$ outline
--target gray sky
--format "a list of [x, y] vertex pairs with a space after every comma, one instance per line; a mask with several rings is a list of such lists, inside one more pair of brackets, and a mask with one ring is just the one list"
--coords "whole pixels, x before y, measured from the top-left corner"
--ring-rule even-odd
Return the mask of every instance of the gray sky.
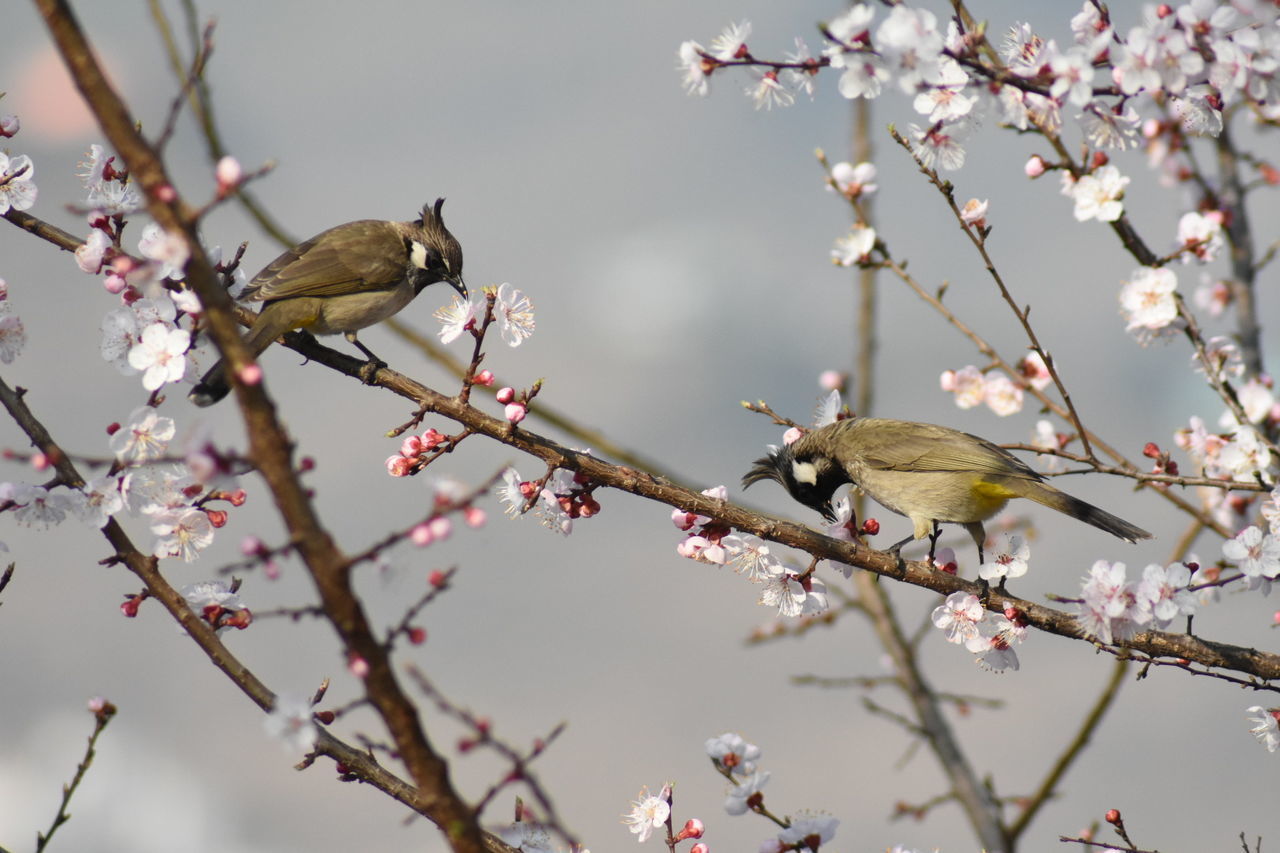
[[[493, 345], [486, 365], [517, 387], [545, 377], [542, 399], [707, 487], [736, 481], [779, 431], [737, 405], [760, 397], [800, 421], [810, 416], [822, 369], [848, 369], [854, 348], [850, 276], [827, 261], [849, 213], [823, 186], [815, 146], [842, 160], [851, 110], [824, 76], [817, 100], [772, 113], [753, 110], [738, 78], [716, 79], [710, 99], [686, 97], [674, 66], [682, 39], [709, 41], [730, 21], [750, 19], [757, 54], [777, 57], [840, 4], [754, 0], [623, 3], [227, 3], [201, 4], [218, 25], [209, 78], [225, 144], [249, 168], [273, 160], [277, 170], [254, 190], [299, 239], [351, 218], [409, 219], [426, 200], [447, 196], [446, 220], [465, 248], [471, 286], [510, 281], [534, 300], [538, 332], [516, 351]], [[895, 801], [924, 802], [943, 790], [933, 759], [852, 692], [792, 687], [791, 674], [874, 675], [884, 670], [868, 630], [852, 616], [802, 639], [747, 649], [744, 638], [771, 615], [738, 576], [678, 558], [668, 510], [621, 494], [599, 494], [604, 512], [565, 540], [491, 506], [491, 524], [424, 551], [398, 550], [389, 569], [360, 579], [373, 613], [387, 620], [420, 594], [431, 567], [459, 566], [457, 589], [425, 615], [429, 639], [412, 657], [454, 701], [493, 719], [497, 734], [522, 745], [567, 720], [567, 733], [536, 767], [570, 826], [597, 852], [635, 844], [618, 820], [640, 788], [676, 781], [676, 817], [701, 817], [713, 850], [753, 850], [771, 831], [763, 819], [722, 814], [723, 787], [702, 754], [703, 740], [731, 729], [762, 746], [774, 810], [823, 809], [843, 820], [835, 850], [974, 849], [956, 808], [942, 806], [923, 823], [889, 821]], [[0, 532], [19, 568], [0, 615], [0, 843], [17, 851], [51, 818], [90, 728], [85, 700], [102, 693], [121, 707], [59, 838], [62, 849], [117, 851], [439, 850], [438, 833], [372, 792], [334, 783], [328, 765], [303, 773], [262, 733], [259, 716], [154, 606], [125, 621], [116, 606], [137, 585], [124, 572], [95, 565], [107, 555], [100, 535], [73, 523], [40, 535], [5, 521]], [[1037, 144], [986, 129], [956, 181], [959, 198], [991, 198], [995, 259], [1061, 366], [1084, 417], [1135, 457], [1145, 440], [1166, 444], [1191, 413], [1215, 420], [1219, 409], [1188, 375], [1186, 346], [1136, 348], [1114, 307], [1119, 282], [1135, 267], [1102, 224], [1077, 225], [1055, 182], [1027, 182], [1020, 169]], [[1126, 693], [1025, 843], [1043, 850], [1117, 806], [1144, 848], [1227, 849], [1240, 830], [1275, 841], [1274, 760], [1249, 737], [1243, 710], [1260, 699], [1213, 682], [1156, 671]], [[114, 300], [52, 247], [0, 227], [0, 270], [31, 341], [4, 379], [31, 389], [28, 401], [66, 448], [105, 456], [105, 427], [144, 401], [142, 389], [98, 358], [99, 322]], [[410, 416], [402, 400], [362, 388], [278, 350], [265, 356], [266, 375], [303, 452], [320, 460], [309, 482], [340, 543], [352, 553], [424, 512], [428, 483], [387, 478], [381, 463], [399, 444], [382, 436]], [[1080, 643], [1035, 635], [1020, 650], [1022, 671], [994, 677], [934, 637], [924, 655], [937, 687], [1008, 703], [955, 722], [972, 755], [1005, 796], [1028, 792], [1107, 679], [1111, 660]], [[896, 96], [876, 103], [877, 229], [930, 288], [949, 281], [948, 303], [1009, 356], [1026, 346], [940, 201], [882, 129], [915, 117]], [[6, 147], [33, 156], [41, 197], [33, 213], [81, 234], [75, 166], [100, 135], [81, 115], [31, 6], [11, 4], [0, 62], [0, 113], [18, 113], [24, 128]], [[1006, 442], [1028, 438], [1036, 412], [1001, 420], [985, 409], [962, 412], [936, 386], [940, 371], [982, 361], [969, 345], [904, 289], [884, 280], [876, 414], [945, 423]], [[1166, 560], [1180, 527], [1158, 500], [1096, 476], [1064, 487], [1157, 533], [1157, 541], [1129, 547], [1035, 507], [1032, 574], [1013, 587], [1025, 597], [1072, 593], [1094, 559], [1123, 559], [1133, 567]], [[174, 90], [144, 4], [80, 4], [85, 26], [145, 128], [158, 128]], [[303, 693], [333, 675], [335, 702], [351, 697], [333, 637], [319, 625], [262, 621], [228, 643], [274, 690]], [[251, 532], [273, 542], [280, 530], [258, 481], [247, 478], [251, 497], [199, 563], [165, 567], [178, 586], [207, 577]], [[1182, 200], [1155, 194], [1139, 153], [1123, 157], [1136, 224], [1158, 249], [1171, 240]], [[1203, 636], [1267, 647], [1267, 605], [1250, 597], [1196, 618]], [[203, 145], [185, 117], [167, 154], [180, 189], [199, 200], [213, 185]], [[205, 239], [228, 248], [247, 240], [250, 273], [280, 250], [230, 207], [207, 219]], [[476, 483], [510, 461], [529, 477], [540, 472], [504, 448], [468, 445], [441, 464], [442, 472]], [[243, 593], [255, 611], [311, 601], [305, 573], [293, 562], [277, 584], [253, 576]], [[361, 335], [393, 368], [449, 391], [450, 381], [385, 330]], [[478, 793], [502, 771], [491, 759], [454, 755], [455, 730], [426, 716], [465, 790]], [[1065, 31], [1065, 5], [1001, 3], [979, 9], [997, 33], [1023, 13], [1055, 35]], [[168, 415], [240, 440], [233, 405], [198, 412], [174, 395]], [[817, 521], [769, 484], [751, 491], [751, 502], [811, 523]], [[444, 288], [429, 290], [400, 316], [430, 334]], [[893, 593], [909, 624], [936, 605], [935, 595], [908, 588]], [[906, 521], [881, 512], [884, 545], [906, 534]], [[26, 447], [13, 424], [0, 423], [0, 445]], [[508, 798], [489, 821], [510, 815]]]

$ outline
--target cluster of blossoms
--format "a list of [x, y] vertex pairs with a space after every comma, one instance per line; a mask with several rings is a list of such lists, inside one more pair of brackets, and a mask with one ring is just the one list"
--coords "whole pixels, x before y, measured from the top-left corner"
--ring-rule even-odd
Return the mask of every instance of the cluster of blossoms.
[[1211, 572], [1191, 563], [1177, 563], [1167, 567], [1156, 564], [1148, 565], [1143, 571], [1141, 580], [1136, 582], [1127, 581], [1125, 563], [1099, 560], [1092, 567], [1083, 585], [1077, 618], [1082, 631], [1088, 636], [1107, 644], [1124, 642], [1146, 627], [1162, 630], [1170, 625], [1176, 617], [1193, 615], [1201, 601], [1192, 587], [1216, 577], [1216, 572]]
[[[1026, 164], [1025, 173], [1034, 179], [1056, 169], [1078, 221], [1116, 222], [1124, 213], [1124, 194], [1130, 180], [1111, 159], [1114, 153], [1142, 147], [1166, 186], [1184, 185], [1198, 172], [1189, 152], [1187, 136], [1221, 134], [1224, 114], [1235, 107], [1266, 122], [1280, 118], [1280, 34], [1273, 5], [1192, 0], [1180, 5], [1146, 5], [1137, 25], [1117, 32], [1104, 8], [1087, 1], [1071, 21], [1071, 40], [1065, 44], [1038, 36], [1028, 24], [1014, 24], [996, 47], [996, 58], [986, 57], [984, 33], [964, 31], [954, 18], [943, 29], [933, 12], [896, 4], [881, 17], [871, 4], [856, 4], [822, 28], [823, 47], [817, 54], [798, 39], [798, 50], [779, 62], [758, 59], [747, 46], [750, 24], [731, 25], [707, 49], [693, 40], [680, 45], [680, 68], [690, 94], [707, 95], [712, 77], [743, 68], [753, 76], [749, 91], [761, 107], [789, 105], [797, 92], [813, 93], [817, 74], [828, 67], [839, 73], [838, 90], [846, 98], [875, 98], [896, 87], [925, 121], [910, 128], [916, 154], [926, 166], [955, 170], [964, 164], [964, 142], [978, 126], [994, 124], [1060, 138], [1067, 112], [1077, 121], [1088, 147], [1080, 164], [1052, 162], [1036, 154]], [[1186, 327], [1179, 304], [1177, 275], [1169, 263], [1135, 269], [1119, 289], [1119, 304], [1128, 331], [1143, 343], [1173, 335]], [[1280, 421], [1268, 376], [1253, 376], [1236, 385], [1249, 423], [1230, 417], [1224, 464], [1233, 479], [1267, 475], [1275, 460], [1253, 429], [1264, 419]], [[1204, 203], [1180, 216], [1168, 257], [1176, 264], [1210, 264], [1222, 254], [1227, 213]], [[1021, 410], [1026, 378], [987, 376], [971, 367], [943, 374], [943, 385], [963, 408], [985, 403], [1002, 416]], [[874, 165], [839, 163], [829, 171], [827, 187], [854, 202], [877, 189]], [[830, 251], [833, 261], [844, 266], [866, 263], [877, 241], [874, 230], [860, 221]], [[1215, 381], [1240, 365], [1228, 341], [1210, 340], [1202, 369]], [[1220, 314], [1231, 299], [1231, 287], [1205, 276], [1194, 301], [1212, 314]], [[984, 227], [987, 205], [975, 200], [966, 206], [965, 222]], [[1280, 171], [1262, 161], [1253, 164], [1266, 184], [1280, 183]], [[1217, 468], [1211, 442], [1204, 463]]]
[[[997, 47], [999, 65], [985, 59], [983, 32], [964, 31], [953, 18], [942, 31], [933, 12], [897, 4], [877, 23], [875, 7], [859, 2], [821, 28], [824, 44], [819, 57], [798, 37], [797, 50], [778, 62], [757, 60], [746, 44], [752, 26], [745, 22], [728, 27], [708, 47], [686, 40], [677, 52], [687, 92], [706, 96], [713, 76], [732, 67], [744, 67], [753, 78], [747, 90], [759, 109], [791, 105], [797, 93], [813, 95], [816, 75], [826, 66], [840, 72], [837, 89], [844, 98], [877, 98], [894, 82], [925, 124], [910, 127], [920, 157], [928, 164], [953, 169], [963, 166], [965, 138], [988, 120], [1020, 130], [1035, 128], [1054, 134], [1062, 128], [1064, 110], [1072, 110], [1094, 148], [1122, 150], [1138, 145], [1140, 118], [1132, 100], [1142, 94], [1152, 103], [1165, 102], [1185, 133], [1216, 135], [1222, 131], [1224, 109], [1246, 102], [1267, 119], [1280, 118], [1280, 34], [1271, 26], [1277, 11], [1265, 4], [1218, 5], [1204, 0], [1192, 0], [1178, 7], [1146, 5], [1140, 24], [1118, 34], [1100, 7], [1088, 1], [1071, 21], [1071, 44], [1039, 37], [1027, 23], [1014, 24]], [[1109, 175], [1100, 182], [1114, 184]]]
[[448, 436], [442, 434], [433, 428], [429, 428], [421, 436], [409, 435], [403, 441], [397, 454], [388, 457], [385, 464], [389, 474], [394, 477], [403, 477], [412, 475], [423, 469], [433, 456], [436, 449], [450, 440]]
[[[165, 231], [153, 222], [144, 226], [136, 245], [136, 255], [125, 251], [120, 240], [127, 215], [141, 207], [141, 197], [128, 174], [115, 168], [115, 159], [101, 145], [92, 145], [80, 174], [86, 193], [90, 233], [75, 253], [77, 265], [85, 273], [102, 276], [106, 292], [118, 296], [121, 306], [109, 312], [102, 321], [102, 356], [125, 375], [141, 375], [143, 388], [151, 393], [170, 383], [194, 380], [193, 360], [200, 355], [194, 349], [193, 323], [202, 310], [198, 298], [182, 281], [191, 249], [182, 237]], [[245, 288], [245, 274], [237, 267], [229, 272], [220, 261], [221, 250], [215, 247], [208, 254], [217, 271], [223, 273], [233, 297]]]
[[[246, 498], [229, 475], [226, 459], [207, 441], [188, 440], [181, 462], [162, 463], [177, 432], [174, 422], [147, 405], [134, 411], [124, 426], [113, 424], [108, 431], [116, 463], [111, 472], [79, 487], [0, 483], [4, 502], [20, 523], [46, 528], [74, 516], [99, 529], [121, 510], [145, 519], [154, 537], [150, 552], [158, 558], [178, 558], [190, 562], [212, 543], [214, 530], [227, 522], [227, 511], [213, 508], [217, 501], [239, 506]], [[150, 392], [187, 377], [191, 335], [180, 323], [200, 310], [194, 295], [177, 283], [189, 255], [186, 243], [151, 224], [144, 227], [134, 256], [124, 252], [119, 242], [126, 216], [141, 205], [137, 188], [101, 146], [93, 145], [81, 172], [91, 234], [75, 253], [77, 265], [88, 274], [103, 275], [106, 291], [119, 296], [121, 306], [107, 314], [102, 323], [102, 355], [124, 374], [141, 374], [143, 387]], [[216, 628], [247, 627], [250, 616], [233, 592], [217, 584], [199, 584], [184, 591], [193, 607]], [[26, 209], [36, 198], [29, 159], [0, 157], [0, 209]], [[26, 339], [22, 324], [4, 300], [0, 310], [0, 361], [11, 362]], [[134, 616], [143, 596], [129, 596], [121, 610]], [[39, 471], [51, 461], [38, 454], [32, 462]], [[0, 121], [8, 136], [17, 128], [17, 122]], [[0, 294], [8, 295], [1, 282]]]
[[[1192, 416], [1187, 427], [1178, 431], [1174, 438], [1176, 445], [1189, 455], [1198, 471], [1207, 477], [1244, 483], [1274, 481], [1274, 466], [1278, 461], [1254, 423], [1228, 425], [1225, 432], [1211, 432], [1200, 418]], [[1205, 487], [1197, 490], [1203, 505], [1223, 526], [1236, 530], [1251, 505], [1251, 500], [1240, 493]]]
[[956, 405], [962, 409], [970, 409], [984, 403], [996, 414], [1003, 417], [1020, 412], [1023, 406], [1025, 386], [1041, 391], [1053, 380], [1043, 360], [1038, 353], [1030, 352], [1017, 365], [1019, 376], [1016, 381], [1003, 373], [985, 374], [975, 366], [969, 365], [957, 370], [945, 370], [940, 377], [940, 389], [954, 395]]
[[985, 669], [996, 672], [1019, 669], [1019, 660], [1012, 646], [1023, 641], [1027, 629], [1025, 621], [1017, 610], [1011, 609], [1003, 614], [995, 614], [986, 610], [977, 596], [962, 592], [954, 592], [943, 603], [934, 609], [931, 616], [933, 624], [943, 632], [947, 641], [964, 647], [976, 655], [975, 661]]
[[[105, 525], [111, 517], [125, 508], [133, 515], [146, 518], [155, 537], [150, 553], [159, 558], [178, 557], [190, 563], [213, 542], [213, 530], [226, 524], [227, 512], [209, 506], [218, 500], [236, 506], [245, 502], [244, 492], [234, 486], [219, 465], [211, 465], [208, 446], [192, 443], [183, 464], [155, 462], [166, 454], [176, 431], [173, 420], [159, 415], [154, 408], [145, 406], [135, 410], [126, 426], [112, 425], [110, 445], [117, 458], [118, 472], [92, 479], [81, 488], [57, 487], [49, 488], [23, 483], [0, 483], [0, 500], [4, 500], [20, 523], [43, 528], [56, 525], [72, 514], [97, 529]], [[36, 467], [47, 467], [48, 460], [37, 456]]]
[[522, 480], [517, 470], [509, 467], [503, 473], [503, 484], [499, 492], [500, 499], [505, 505], [505, 513], [514, 518], [522, 515], [531, 498], [537, 495], [532, 507], [544, 526], [567, 536], [571, 533], [574, 519], [591, 517], [600, 513], [601, 507], [593, 495], [596, 486], [583, 474], [558, 468], [539, 490], [537, 482]]
[[497, 288], [487, 287], [479, 294], [468, 299], [455, 295], [450, 305], [438, 309], [433, 315], [443, 324], [439, 334], [442, 343], [449, 345], [466, 331], [472, 331], [484, 318], [488, 296], [494, 296], [493, 316], [503, 340], [511, 347], [516, 347], [536, 330], [532, 303], [525, 294], [508, 283], [502, 283]]
[[[731, 566], [749, 581], [764, 585], [758, 602], [762, 605], [776, 608], [781, 617], [795, 617], [822, 613], [828, 609], [828, 598], [825, 584], [810, 573], [785, 563], [772, 553], [767, 542], [751, 534], [733, 532], [728, 525], [698, 514], [677, 509], [671, 515], [673, 524], [687, 535], [677, 546], [676, 551], [681, 556], [705, 563]], [[727, 500], [727, 489], [722, 485], [701, 492], [706, 496], [721, 501]]]
[[[726, 733], [705, 741], [705, 750], [717, 771], [732, 783], [724, 805], [726, 813], [736, 816], [752, 811], [761, 811], [764, 803], [763, 789], [772, 775], [767, 771], [759, 771], [757, 763], [761, 754], [759, 747], [746, 741], [738, 734]], [[762, 842], [758, 849], [764, 853], [780, 853], [787, 850], [814, 850], [833, 839], [839, 823], [838, 819], [825, 814], [807, 811], [801, 811], [790, 819], [790, 825], [774, 836]]]

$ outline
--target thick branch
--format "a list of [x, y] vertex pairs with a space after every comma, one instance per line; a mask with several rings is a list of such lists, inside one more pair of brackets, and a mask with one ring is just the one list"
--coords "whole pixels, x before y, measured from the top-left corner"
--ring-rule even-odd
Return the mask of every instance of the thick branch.
[[310, 571], [326, 611], [350, 654], [361, 658], [368, 666], [365, 686], [371, 702], [386, 724], [400, 757], [418, 786], [417, 806], [445, 832], [456, 851], [479, 853], [485, 846], [474, 814], [451, 785], [445, 761], [430, 746], [413, 704], [395, 679], [389, 657], [384, 653], [352, 589], [346, 561], [317, 516], [291, 462], [292, 445], [260, 385], [244, 385], [237, 376], [251, 358], [238, 333], [229, 298], [215, 276], [197, 238], [193, 211], [177, 195], [154, 149], [138, 131], [134, 119], [106, 79], [81, 28], [66, 0], [36, 0], [37, 6], [75, 82], [109, 140], [147, 196], [148, 211], [162, 228], [185, 237], [190, 251], [186, 278], [201, 300], [213, 340], [224, 354], [245, 417], [251, 455], [268, 485], [299, 554]]

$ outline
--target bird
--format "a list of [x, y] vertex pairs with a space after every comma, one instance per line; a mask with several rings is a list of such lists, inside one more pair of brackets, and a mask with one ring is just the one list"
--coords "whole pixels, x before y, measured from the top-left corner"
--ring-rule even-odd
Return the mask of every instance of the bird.
[[[448, 282], [465, 300], [469, 295], [462, 276], [463, 260], [462, 247], [445, 226], [442, 216], [443, 197], [424, 207], [414, 221], [359, 220], [335, 226], [287, 250], [256, 274], [240, 299], [264, 304], [244, 339], [255, 360], [274, 340], [295, 328], [322, 335], [341, 333], [364, 354], [372, 367], [385, 364], [357, 339], [357, 331], [385, 320], [404, 308], [422, 289], [436, 282]], [[230, 389], [223, 360], [217, 362], [187, 396], [198, 406], [210, 406], [225, 397]]]
[[850, 482], [887, 509], [911, 519], [914, 533], [888, 549], [895, 554], [909, 542], [929, 537], [931, 559], [941, 523], [961, 524], [977, 544], [980, 563], [984, 561], [985, 520], [995, 516], [1012, 498], [1027, 498], [1089, 524], [1130, 543], [1152, 538], [1149, 532], [1048, 484], [1043, 476], [999, 446], [978, 436], [935, 424], [857, 416], [808, 431], [792, 443], [775, 449], [757, 461], [742, 480], [744, 489], [761, 480], [777, 480], [795, 500], [819, 512], [827, 521], [836, 521], [830, 500], [835, 489]]

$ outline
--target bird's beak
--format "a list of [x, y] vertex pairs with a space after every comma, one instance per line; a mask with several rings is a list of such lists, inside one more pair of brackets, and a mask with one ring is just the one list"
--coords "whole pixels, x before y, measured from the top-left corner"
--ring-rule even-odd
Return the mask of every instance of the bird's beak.
[[469, 293], [465, 282], [460, 278], [456, 279], [446, 279], [446, 280], [464, 300], [469, 300]]

